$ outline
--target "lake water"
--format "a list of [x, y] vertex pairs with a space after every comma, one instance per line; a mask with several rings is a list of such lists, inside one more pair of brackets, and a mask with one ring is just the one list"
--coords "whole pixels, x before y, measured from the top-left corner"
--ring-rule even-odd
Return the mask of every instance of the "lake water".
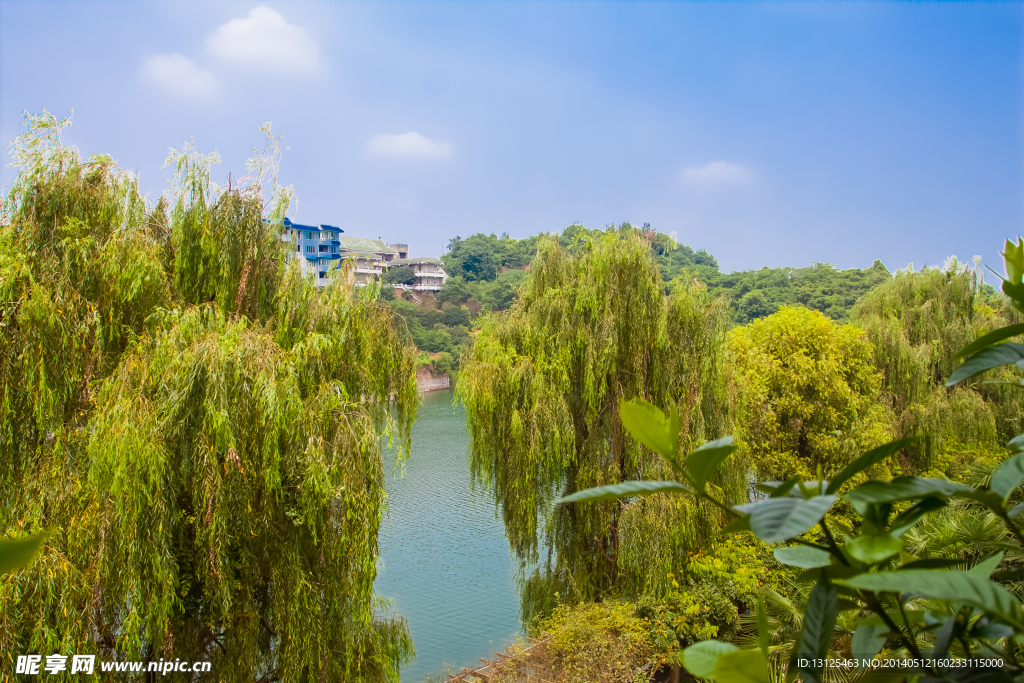
[[392, 610], [406, 616], [418, 657], [402, 671], [402, 683], [420, 682], [429, 674], [439, 674], [446, 665], [454, 672], [464, 666], [470, 667], [514, 641], [521, 628], [518, 618], [519, 601], [514, 582], [515, 566], [510, 556], [502, 522], [495, 517], [493, 499], [483, 491], [471, 492], [467, 454], [468, 438], [463, 407], [452, 405], [453, 391], [442, 390], [425, 394], [412, 430], [412, 450], [403, 479], [393, 474], [388, 460], [385, 465], [389, 511], [380, 529], [381, 565], [375, 586], [378, 595], [394, 600]]

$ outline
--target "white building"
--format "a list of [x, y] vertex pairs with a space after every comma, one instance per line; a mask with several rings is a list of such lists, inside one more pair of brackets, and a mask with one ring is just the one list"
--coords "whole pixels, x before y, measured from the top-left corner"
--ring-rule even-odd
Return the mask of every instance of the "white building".
[[415, 282], [411, 285], [394, 285], [398, 288], [419, 291], [425, 291], [438, 292], [443, 286], [448, 277], [441, 260], [434, 258], [419, 257], [415, 258], [409, 258], [393, 259], [386, 264], [387, 269], [403, 266], [411, 266], [415, 277]]

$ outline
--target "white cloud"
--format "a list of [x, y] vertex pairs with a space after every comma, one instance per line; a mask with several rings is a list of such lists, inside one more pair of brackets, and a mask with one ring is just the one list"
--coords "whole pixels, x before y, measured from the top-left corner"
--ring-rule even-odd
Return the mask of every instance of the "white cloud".
[[218, 85], [217, 79], [212, 72], [200, 66], [184, 55], [175, 53], [156, 55], [145, 60], [142, 67], [143, 77], [172, 95], [188, 98], [204, 98], [214, 93]]
[[370, 153], [377, 156], [421, 157], [438, 158], [445, 158], [451, 155], [451, 146], [447, 143], [433, 141], [417, 132], [409, 132], [402, 134], [381, 134], [371, 139], [366, 146]]
[[245, 66], [253, 66], [293, 72], [303, 72], [315, 69], [319, 60], [319, 46], [303, 27], [288, 23], [283, 16], [271, 8], [262, 5], [250, 11], [248, 18], [234, 19], [219, 27], [207, 40], [207, 48], [210, 53], [227, 62]]
[[754, 177], [753, 172], [744, 166], [723, 161], [714, 161], [703, 166], [695, 167], [688, 167], [681, 172], [680, 177], [682, 182], [693, 185], [735, 185], [749, 183]]

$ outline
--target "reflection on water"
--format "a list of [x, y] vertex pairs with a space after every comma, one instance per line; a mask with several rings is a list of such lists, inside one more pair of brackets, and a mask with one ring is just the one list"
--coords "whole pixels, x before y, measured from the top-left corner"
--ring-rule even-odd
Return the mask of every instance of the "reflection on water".
[[520, 630], [514, 572], [502, 523], [494, 515], [493, 498], [478, 490], [475, 499], [470, 490], [467, 457], [468, 438], [463, 407], [452, 405], [452, 391], [427, 392], [412, 431], [412, 450], [404, 478], [393, 477], [389, 463], [385, 462], [389, 511], [380, 530], [381, 566], [375, 586], [379, 595], [395, 600], [392, 609], [406, 616], [418, 655], [402, 673], [402, 682], [417, 682], [447, 665], [455, 669], [472, 665], [512, 641]]

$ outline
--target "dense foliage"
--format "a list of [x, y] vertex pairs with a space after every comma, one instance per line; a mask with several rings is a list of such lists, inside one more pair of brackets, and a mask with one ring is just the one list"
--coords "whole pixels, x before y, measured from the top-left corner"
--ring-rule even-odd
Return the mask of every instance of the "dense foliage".
[[[824, 479], [821, 465], [810, 479], [796, 466], [781, 479], [758, 484], [761, 495], [749, 504], [733, 506], [707, 487], [708, 480], [736, 450], [727, 438], [703, 445], [684, 458], [678, 457], [678, 428], [674, 419], [643, 400], [620, 404], [622, 423], [631, 434], [665, 459], [675, 476], [668, 481], [634, 481], [575, 492], [559, 502], [584, 507], [612, 500], [661, 495], [694, 496], [708, 500], [734, 519], [727, 529], [749, 531], [774, 548], [775, 559], [800, 571], [797, 582], [814, 587], [791, 591], [803, 603], [798, 611], [778, 592], [766, 588], [759, 598], [751, 635], [735, 643], [707, 639], [683, 648], [678, 657], [692, 675], [725, 683], [769, 682], [773, 671], [813, 681], [835, 680], [874, 669], [868, 676], [892, 679], [1011, 681], [1024, 671], [1024, 611], [1020, 599], [1024, 569], [1024, 532], [1015, 520], [1024, 509], [1018, 489], [1024, 481], [1024, 434], [1009, 441], [1010, 458], [983, 471], [974, 485], [912, 475], [880, 480], [870, 477], [878, 466], [912, 445], [916, 439], [901, 439], [867, 451]], [[967, 358], [945, 382], [949, 388], [1024, 359], [1024, 344], [1005, 341], [1024, 332], [1024, 323], [994, 329], [971, 341], [950, 359]], [[1024, 241], [1006, 245], [1006, 278], [1002, 287], [1017, 310], [1024, 310]], [[882, 653], [903, 662], [889, 670], [870, 663]], [[946, 286], [961, 273], [955, 266], [944, 273]], [[856, 516], [830, 514], [840, 507], [852, 507]], [[853, 664], [829, 666], [836, 657]], [[773, 597], [774, 610], [767, 609], [765, 597]], [[938, 329], [957, 328], [956, 319]], [[781, 611], [796, 618], [777, 619]]]
[[404, 621], [380, 618], [372, 584], [376, 572], [377, 530], [385, 502], [379, 439], [388, 433], [407, 450], [415, 406], [414, 351], [397, 335], [391, 310], [355, 288], [350, 269], [322, 293], [285, 256], [289, 246], [279, 238], [289, 192], [276, 186], [279, 138], [256, 153], [249, 167], [254, 183], [218, 189], [209, 182], [213, 156], [198, 155], [189, 147], [169, 159], [177, 171], [171, 192], [151, 207], [138, 192], [136, 179], [107, 157], [81, 158], [58, 140], [63, 123], [49, 115], [28, 118], [29, 130], [12, 148], [20, 173], [6, 201], [0, 241], [0, 526], [14, 537], [45, 529], [49, 534], [35, 563], [0, 578], [0, 648], [9, 667], [16, 653], [96, 653], [107, 659], [212, 661], [218, 680], [397, 680], [398, 665], [413, 652]]
[[[772, 314], [786, 306], [800, 306], [819, 311], [836, 322], [847, 323], [855, 303], [873, 287], [889, 280], [891, 272], [877, 259], [870, 268], [841, 270], [830, 264], [820, 262], [805, 268], [784, 267], [722, 273], [716, 258], [703, 249], [697, 250], [677, 242], [669, 235], [646, 229], [640, 232], [649, 244], [663, 281], [668, 289], [675, 282], [691, 282], [695, 279], [705, 285], [713, 296], [724, 295], [729, 303], [730, 320], [734, 324], [745, 324]], [[478, 233], [466, 239], [453, 238], [443, 259], [448, 273], [453, 276], [437, 298], [442, 302], [463, 303], [473, 298], [490, 310], [506, 310], [515, 298], [515, 288], [521, 285], [526, 273], [515, 274], [518, 269], [528, 269], [542, 235], [519, 240]], [[635, 226], [625, 223], [602, 230], [589, 229], [579, 224], [570, 225], [554, 237], [571, 253], [604, 234], [637, 231]]]
[[827, 475], [839, 470], [859, 452], [889, 440], [890, 422], [889, 411], [879, 400], [882, 375], [872, 363], [872, 346], [862, 331], [850, 325], [838, 325], [815, 310], [785, 307], [775, 314], [729, 332], [729, 346], [733, 370], [738, 432], [759, 476], [767, 478], [810, 477], [821, 466]]
[[[938, 462], [959, 459], [964, 450], [976, 453], [978, 448], [994, 450], [1024, 427], [1019, 390], [1004, 383], [977, 383], [950, 389], [944, 386], [957, 364], [956, 353], [975, 338], [1017, 318], [1008, 307], [993, 308], [976, 270], [961, 266], [954, 258], [944, 267], [902, 272], [869, 292], [854, 309], [854, 324], [865, 330], [874, 347], [874, 364], [882, 371], [884, 398], [893, 410], [895, 435], [920, 437], [906, 452], [909, 468], [926, 469]], [[1017, 381], [1022, 375], [1014, 368], [1002, 368], [990, 380]]]
[[[475, 480], [495, 493], [513, 553], [524, 569], [536, 563], [541, 546], [548, 555], [522, 588], [524, 617], [549, 611], [556, 591], [570, 600], [592, 599], [624, 583], [640, 595], [665, 585], [672, 566], [717, 527], [717, 515], [705, 507], [661, 500], [630, 505], [596, 505], [580, 511], [550, 506], [558, 494], [660, 471], [662, 466], [623, 433], [615, 408], [625, 396], [640, 394], [662, 406], [676, 409], [685, 443], [699, 443], [728, 429], [723, 367], [725, 308], [698, 286], [678, 287], [666, 298], [659, 272], [641, 233], [624, 231], [604, 234], [572, 253], [552, 238], [543, 240], [526, 290], [507, 315], [487, 317], [460, 375], [458, 391], [466, 406], [471, 438], [471, 466]], [[744, 489], [742, 474], [722, 482], [730, 492]]]

